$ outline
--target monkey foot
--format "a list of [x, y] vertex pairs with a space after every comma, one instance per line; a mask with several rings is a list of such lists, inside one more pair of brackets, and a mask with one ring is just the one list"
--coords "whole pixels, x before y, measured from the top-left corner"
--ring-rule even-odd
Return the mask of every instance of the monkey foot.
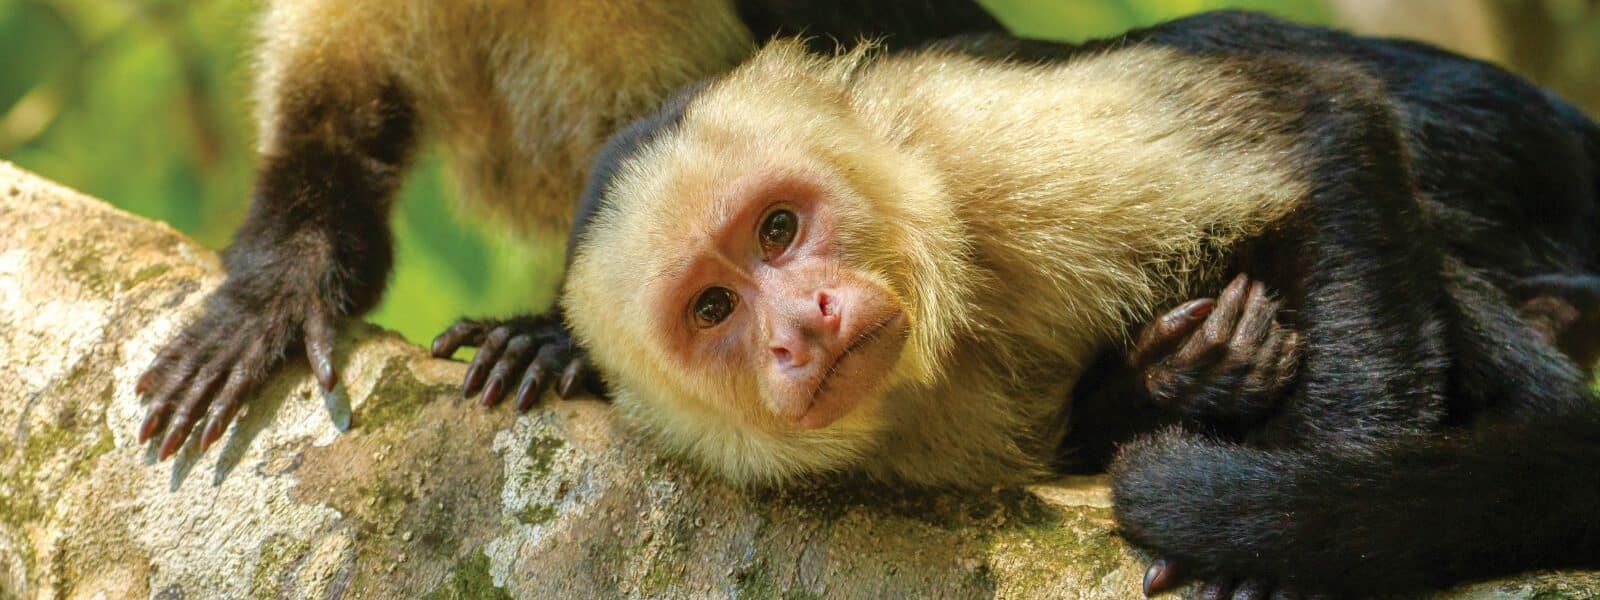
[[[1328, 597], [1318, 594], [1305, 594], [1293, 589], [1274, 585], [1262, 579], [1242, 578], [1225, 575], [1203, 578], [1195, 597], [1204, 600], [1311, 600]], [[1151, 565], [1143, 578], [1143, 591], [1147, 598], [1171, 591], [1182, 585], [1189, 578], [1181, 562], [1167, 559], [1156, 559]]]
[[1293, 380], [1298, 361], [1298, 333], [1276, 323], [1280, 305], [1268, 295], [1265, 285], [1240, 274], [1214, 299], [1199, 299], [1188, 302], [1163, 315], [1140, 332], [1129, 361], [1142, 374], [1145, 391], [1157, 404], [1202, 422], [1253, 423], [1270, 415]]
[[524, 412], [532, 408], [546, 389], [553, 385], [557, 394], [564, 400], [585, 391], [603, 397], [604, 391], [598, 375], [590, 365], [584, 351], [578, 347], [557, 310], [542, 315], [518, 317], [502, 321], [461, 319], [432, 342], [431, 353], [437, 358], [449, 358], [460, 347], [475, 347], [479, 350], [470, 364], [462, 386], [464, 395], [470, 397], [481, 392], [482, 404], [491, 407], [505, 398], [513, 383], [518, 384], [515, 394], [517, 410]]

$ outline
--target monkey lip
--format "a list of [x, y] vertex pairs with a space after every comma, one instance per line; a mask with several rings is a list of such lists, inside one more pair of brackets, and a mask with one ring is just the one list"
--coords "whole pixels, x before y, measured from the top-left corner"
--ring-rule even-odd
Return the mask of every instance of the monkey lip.
[[[905, 330], [906, 319], [903, 311], [897, 310], [865, 328], [840, 352], [835, 356], [830, 366], [819, 379], [811, 394], [807, 409], [794, 422], [804, 429], [817, 429], [828, 426], [851, 411], [871, 386], [875, 385], [892, 364], [892, 359], [898, 354], [899, 344]], [[878, 364], [869, 364], [866, 372], [849, 372], [844, 369], [872, 359]], [[849, 380], [842, 385], [840, 380]]]

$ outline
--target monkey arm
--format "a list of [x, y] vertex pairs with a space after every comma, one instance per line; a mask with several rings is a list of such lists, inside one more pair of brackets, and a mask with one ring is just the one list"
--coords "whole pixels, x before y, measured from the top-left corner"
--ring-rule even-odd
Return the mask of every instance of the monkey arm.
[[[179, 450], [201, 418], [210, 415], [200, 440], [203, 448], [218, 440], [246, 398], [288, 354], [302, 349], [321, 385], [330, 391], [336, 383], [332, 343], [339, 319], [368, 311], [379, 301], [392, 264], [391, 235], [387, 221], [391, 200], [411, 153], [416, 123], [409, 99], [396, 84], [381, 81], [290, 81], [278, 86], [278, 114], [271, 128], [248, 218], [223, 256], [229, 276], [205, 301], [201, 315], [164, 348], [139, 381], [138, 390], [152, 400], [140, 436], [142, 442], [167, 429], [158, 454], [163, 459]], [[353, 77], [373, 70], [350, 68], [315, 71], [334, 77]]]

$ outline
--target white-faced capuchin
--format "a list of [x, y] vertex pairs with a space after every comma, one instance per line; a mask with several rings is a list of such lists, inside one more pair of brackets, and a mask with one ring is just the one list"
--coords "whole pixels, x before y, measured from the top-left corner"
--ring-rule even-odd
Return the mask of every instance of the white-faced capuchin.
[[1244, 13], [1211, 13], [1074, 47], [984, 34], [945, 40], [916, 51], [820, 56], [791, 41], [772, 44], [733, 72], [687, 91], [655, 115], [616, 135], [599, 157], [578, 213], [561, 306], [622, 411], [669, 449], [737, 483], [772, 484], [843, 472], [922, 485], [984, 486], [1036, 477], [1057, 460], [1062, 423], [1077, 437], [1100, 414], [1061, 401], [1098, 378], [1097, 357], [1125, 352], [1130, 324], [1147, 323], [1164, 307], [1222, 290], [1220, 325], [1162, 339], [1297, 338], [1291, 346], [1258, 343], [1256, 353], [1295, 364], [1265, 405], [1199, 403], [1235, 427], [1170, 426], [1126, 440], [1111, 465], [1116, 515], [1123, 535], [1169, 560], [1151, 570], [1150, 591], [1170, 588], [1178, 564], [1212, 595], [1256, 598], [1289, 591], [1360, 595], [1407, 591], [1538, 567], [1600, 566], [1600, 419], [1578, 349], [1561, 336], [1588, 326], [1600, 258], [1600, 128], [1571, 105], [1500, 69], [1416, 43], [1357, 37]]
[[[773, 35], [805, 33], [819, 49], [872, 37], [896, 46], [964, 32], [1002, 29], [974, 0], [674, 0], [670, 1], [566, 0], [442, 1], [428, 0], [274, 0], [262, 15], [257, 92], [260, 125], [259, 168], [249, 215], [224, 256], [229, 277], [206, 301], [202, 313], [162, 350], [136, 387], [152, 400], [139, 437], [145, 441], [165, 431], [157, 452], [162, 459], [177, 451], [203, 419], [202, 447], [215, 443], [252, 391], [288, 356], [305, 356], [324, 389], [337, 383], [332, 339], [341, 319], [362, 314], [378, 303], [392, 266], [389, 207], [417, 145], [426, 136], [440, 141], [464, 203], [482, 209], [521, 233], [565, 235], [592, 156], [615, 128], [654, 109], [664, 97], [685, 84], [728, 69]], [[564, 370], [561, 395], [576, 392], [585, 369], [556, 313], [511, 323], [539, 340], [531, 348], [549, 368], [531, 394], [534, 398]], [[483, 383], [483, 369], [474, 369], [466, 384], [469, 395]], [[479, 341], [500, 324], [484, 325]], [[483, 396], [493, 403], [503, 389]]]

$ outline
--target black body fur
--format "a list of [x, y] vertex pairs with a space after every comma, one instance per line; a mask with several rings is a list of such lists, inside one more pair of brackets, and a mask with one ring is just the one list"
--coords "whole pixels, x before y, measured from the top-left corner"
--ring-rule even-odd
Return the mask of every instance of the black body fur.
[[812, 49], [826, 52], [837, 46], [853, 45], [861, 39], [878, 40], [894, 46], [908, 46], [935, 39], [971, 32], [1004, 30], [1000, 23], [973, 0], [907, 0], [887, 2], [862, 2], [855, 0], [798, 1], [794, 0], [737, 0], [735, 4], [739, 15], [759, 43], [777, 36], [806, 36]]
[[[1415, 43], [1358, 37], [1244, 13], [1217, 13], [1181, 20], [1098, 44], [1159, 44], [1188, 52], [1239, 59], [1239, 68], [1302, 116], [1295, 134], [1314, 188], [1302, 209], [1243, 255], [1239, 268], [1283, 291], [1289, 323], [1306, 335], [1300, 378], [1275, 417], [1236, 440], [1173, 428], [1125, 446], [1112, 467], [1116, 513], [1125, 535], [1206, 575], [1246, 574], [1280, 587], [1357, 594], [1405, 591], [1541, 567], [1600, 566], [1600, 476], [1600, 423], [1586, 371], [1533, 331], [1506, 293], [1516, 280], [1551, 273], [1583, 277], [1600, 270], [1600, 128], [1575, 108], [1501, 69]], [[1278, 70], [1283, 62], [1311, 67]]]

